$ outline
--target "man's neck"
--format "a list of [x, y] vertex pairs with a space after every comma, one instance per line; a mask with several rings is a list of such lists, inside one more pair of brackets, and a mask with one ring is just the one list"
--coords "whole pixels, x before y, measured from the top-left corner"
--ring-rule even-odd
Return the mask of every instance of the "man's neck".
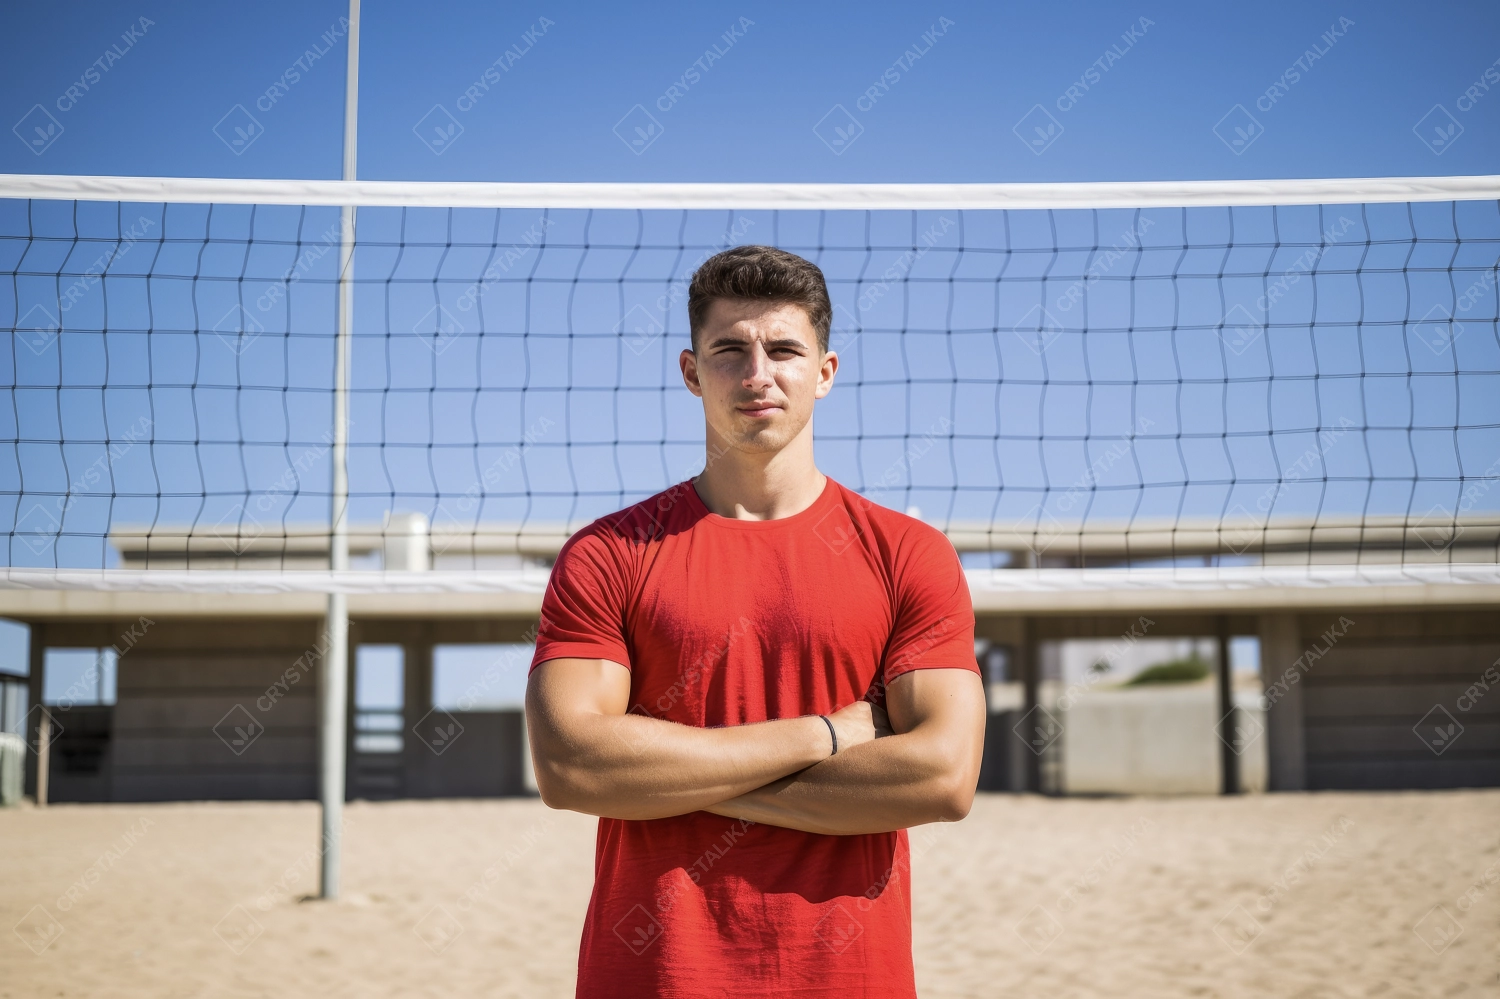
[[787, 454], [788, 448], [770, 455], [748, 454], [729, 448], [710, 454], [704, 471], [692, 480], [701, 501], [711, 512], [727, 518], [743, 520], [774, 520], [792, 516], [812, 506], [827, 485], [827, 477], [817, 469], [810, 454]]

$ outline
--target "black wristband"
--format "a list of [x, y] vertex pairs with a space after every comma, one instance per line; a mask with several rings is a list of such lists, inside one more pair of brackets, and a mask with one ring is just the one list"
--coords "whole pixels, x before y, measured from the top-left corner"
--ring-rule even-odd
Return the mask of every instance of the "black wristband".
[[835, 729], [827, 715], [819, 715], [828, 727], [832, 741], [832, 751], [830, 755], [836, 755], [837, 751], [837, 738]]

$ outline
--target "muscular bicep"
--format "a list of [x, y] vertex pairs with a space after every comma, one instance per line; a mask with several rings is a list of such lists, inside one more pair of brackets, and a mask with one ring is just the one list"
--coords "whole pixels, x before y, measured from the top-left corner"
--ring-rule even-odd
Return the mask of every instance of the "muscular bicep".
[[983, 754], [984, 730], [987, 712], [982, 681], [975, 671], [959, 668], [923, 668], [909, 671], [892, 680], [886, 688], [886, 706], [892, 731], [897, 734], [909, 733], [919, 737], [926, 752], [938, 763], [951, 782], [951, 791], [964, 813], [976, 787]]
[[567, 739], [579, 722], [593, 716], [626, 714], [630, 692], [630, 671], [621, 664], [605, 659], [558, 658], [541, 662], [529, 675], [525, 701], [528, 728], [540, 738], [533, 748], [535, 752], [545, 753], [553, 739]]
[[978, 673], [961, 668], [923, 668], [909, 671], [892, 680], [886, 688], [886, 706], [894, 733], [908, 732], [923, 724], [966, 729], [979, 726], [981, 739], [985, 710], [984, 692]]

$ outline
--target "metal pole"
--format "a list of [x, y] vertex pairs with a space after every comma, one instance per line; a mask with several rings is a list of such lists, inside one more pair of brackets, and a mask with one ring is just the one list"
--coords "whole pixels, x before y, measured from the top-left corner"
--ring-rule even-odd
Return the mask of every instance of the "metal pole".
[[1233, 698], [1232, 674], [1229, 653], [1229, 628], [1227, 616], [1220, 615], [1217, 620], [1217, 681], [1220, 722], [1222, 793], [1228, 795], [1240, 794], [1239, 754], [1242, 750], [1239, 731], [1239, 720]]
[[38, 718], [36, 800], [37, 807], [47, 807], [49, 798], [50, 754], [52, 719], [49, 711], [45, 706], [41, 706]]
[[[342, 816], [344, 803], [348, 684], [348, 630], [347, 597], [344, 593], [329, 593], [323, 663], [320, 732], [321, 859], [320, 897], [334, 900], [339, 894]], [[336, 572], [348, 570], [347, 481], [348, 382], [353, 301], [352, 272], [355, 208], [347, 204], [341, 208], [341, 242], [333, 408], [330, 569]], [[359, 0], [350, 0], [342, 178], [348, 182], [356, 179], [359, 8]]]

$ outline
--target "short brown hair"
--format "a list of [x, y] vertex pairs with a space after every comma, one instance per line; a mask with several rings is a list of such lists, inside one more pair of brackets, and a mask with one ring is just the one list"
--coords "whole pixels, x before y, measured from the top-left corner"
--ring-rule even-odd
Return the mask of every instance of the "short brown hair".
[[745, 245], [726, 250], [707, 259], [693, 275], [689, 288], [688, 309], [691, 341], [695, 349], [698, 333], [713, 302], [720, 299], [743, 299], [797, 305], [803, 309], [816, 332], [820, 353], [828, 352], [832, 308], [823, 273], [817, 265], [795, 254], [771, 246]]

